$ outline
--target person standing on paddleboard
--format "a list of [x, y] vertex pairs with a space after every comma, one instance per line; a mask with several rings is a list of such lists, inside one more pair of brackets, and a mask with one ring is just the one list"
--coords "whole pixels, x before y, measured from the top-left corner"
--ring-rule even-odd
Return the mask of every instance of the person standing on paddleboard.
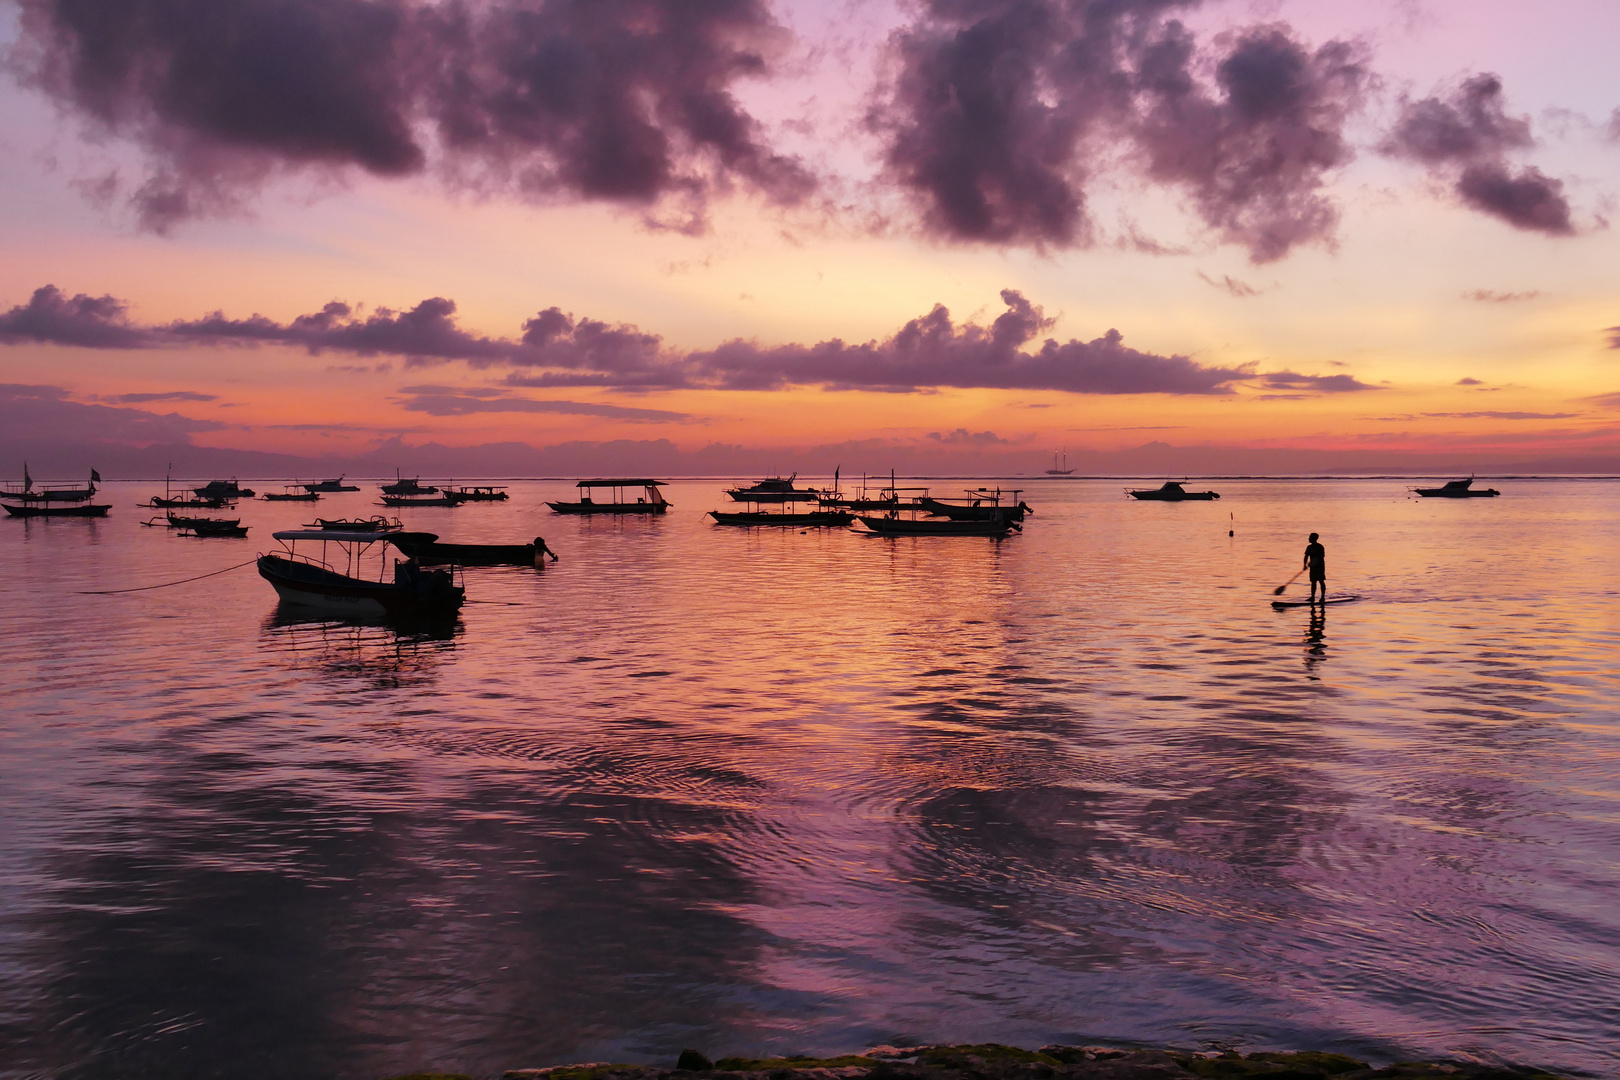
[[1327, 599], [1325, 571], [1325, 548], [1319, 541], [1319, 534], [1314, 532], [1309, 535], [1309, 542], [1304, 552], [1302, 568], [1309, 570], [1310, 598], [1314, 603], [1319, 583], [1321, 588], [1321, 599], [1324, 603]]

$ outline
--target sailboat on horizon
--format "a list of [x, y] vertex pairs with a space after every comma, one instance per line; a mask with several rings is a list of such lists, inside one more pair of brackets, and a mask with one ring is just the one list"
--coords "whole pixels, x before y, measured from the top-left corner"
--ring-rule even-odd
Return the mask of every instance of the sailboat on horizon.
[[1076, 470], [1067, 467], [1066, 454], [1066, 450], [1061, 452], [1061, 457], [1062, 463], [1060, 468], [1059, 462], [1060, 452], [1054, 452], [1054, 456], [1053, 467], [1045, 470], [1047, 475], [1058, 476], [1065, 476], [1072, 475]]

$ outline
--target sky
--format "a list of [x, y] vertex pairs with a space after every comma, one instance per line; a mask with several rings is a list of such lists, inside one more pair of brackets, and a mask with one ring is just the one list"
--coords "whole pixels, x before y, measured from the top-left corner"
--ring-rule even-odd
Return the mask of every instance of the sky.
[[1042, 468], [1060, 453], [1083, 470], [1516, 467], [1620, 472], [1620, 82], [1610, 56], [1620, 25], [1614, 0], [1366, 0], [932, 0], [913, 3], [789, 0], [0, 0], [0, 455], [61, 464], [318, 459], [412, 466], [431, 448], [464, 469], [498, 476], [599, 461], [669, 473], [747, 468]]

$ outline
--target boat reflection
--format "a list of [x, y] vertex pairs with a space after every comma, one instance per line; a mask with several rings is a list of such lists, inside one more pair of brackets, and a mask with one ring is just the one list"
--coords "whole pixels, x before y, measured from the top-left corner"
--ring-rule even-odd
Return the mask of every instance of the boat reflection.
[[344, 617], [333, 617], [299, 605], [279, 604], [263, 624], [261, 637], [266, 649], [282, 656], [289, 667], [339, 678], [362, 678], [376, 689], [419, 687], [434, 681], [464, 628], [457, 614], [432, 618]]

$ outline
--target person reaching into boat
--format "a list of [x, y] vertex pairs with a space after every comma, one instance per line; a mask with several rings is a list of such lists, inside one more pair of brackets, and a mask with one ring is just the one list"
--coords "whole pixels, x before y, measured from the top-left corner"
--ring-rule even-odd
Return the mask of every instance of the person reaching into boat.
[[1320, 585], [1321, 599], [1324, 603], [1327, 599], [1325, 571], [1325, 548], [1319, 541], [1319, 534], [1314, 532], [1309, 535], [1309, 541], [1304, 553], [1302, 568], [1309, 570], [1310, 600], [1316, 602], [1318, 585]]
[[549, 548], [542, 537], [536, 536], [533, 543], [535, 554], [536, 562], [541, 563], [546, 555], [549, 555], [553, 562], [558, 561], [558, 555]]

